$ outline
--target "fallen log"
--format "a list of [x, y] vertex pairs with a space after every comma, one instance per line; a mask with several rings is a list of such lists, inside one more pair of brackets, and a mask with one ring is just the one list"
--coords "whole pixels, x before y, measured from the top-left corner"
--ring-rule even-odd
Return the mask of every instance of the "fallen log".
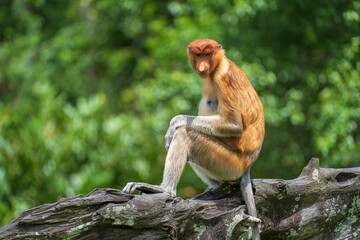
[[[138, 195], [126, 194], [119, 190], [113, 189], [96, 189], [85, 196], [80, 195], [61, 199], [57, 203], [42, 205], [26, 211], [0, 229], [0, 239], [248, 239], [251, 229], [255, 224], [259, 224], [255, 219], [247, 215], [238, 186], [224, 184], [220, 188], [211, 190], [191, 199], [172, 198], [163, 194], [146, 194]], [[345, 169], [336, 169], [320, 168], [318, 159], [312, 158], [298, 178], [291, 180], [267, 179], [256, 179], [252, 181], [257, 209], [261, 223], [261, 239], [360, 239], [360, 167]]]

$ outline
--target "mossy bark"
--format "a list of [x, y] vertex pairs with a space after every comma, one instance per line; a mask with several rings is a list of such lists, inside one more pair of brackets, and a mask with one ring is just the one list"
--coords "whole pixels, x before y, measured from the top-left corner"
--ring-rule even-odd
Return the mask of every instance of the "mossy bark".
[[[80, 195], [62, 199], [56, 203], [43, 205], [26, 211], [5, 226], [0, 229], [0, 239], [180, 239], [247, 239], [251, 227], [258, 224], [256, 220], [246, 214], [246, 209], [240, 197], [240, 191], [238, 186], [224, 184], [218, 189], [206, 192], [192, 199], [170, 198], [163, 194], [148, 194], [136, 195], [126, 194], [119, 190], [111, 189], [97, 189], [86, 196]], [[261, 223], [261, 239], [355, 239], [360, 237], [360, 168], [342, 169], [330, 169], [320, 168], [318, 159], [312, 159], [298, 178], [292, 180], [256, 179], [252, 181], [255, 194], [255, 199]]]

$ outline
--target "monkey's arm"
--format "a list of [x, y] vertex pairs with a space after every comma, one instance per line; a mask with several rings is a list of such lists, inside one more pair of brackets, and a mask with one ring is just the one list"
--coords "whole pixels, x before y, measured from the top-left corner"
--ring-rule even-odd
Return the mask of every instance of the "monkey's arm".
[[230, 121], [226, 120], [219, 115], [205, 116], [197, 116], [181, 115], [177, 115], [171, 120], [170, 125], [167, 132], [165, 136], [166, 143], [165, 144], [165, 148], [168, 150], [169, 147], [176, 129], [183, 126], [208, 135], [216, 137], [237, 137], [241, 135], [243, 128], [242, 121]]

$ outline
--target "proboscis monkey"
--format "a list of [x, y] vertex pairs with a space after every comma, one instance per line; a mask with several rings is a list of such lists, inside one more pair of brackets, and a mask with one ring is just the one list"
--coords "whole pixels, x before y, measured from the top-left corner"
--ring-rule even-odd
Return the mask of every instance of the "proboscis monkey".
[[[237, 181], [241, 178], [241, 191], [250, 215], [257, 217], [249, 173], [250, 168], [258, 156], [264, 139], [265, 131], [265, 124], [263, 107], [257, 94], [244, 72], [226, 57], [221, 45], [210, 39], [196, 40], [188, 45], [188, 57], [194, 70], [203, 80], [202, 98], [199, 107], [199, 116], [178, 115], [173, 118], [165, 136], [167, 153], [162, 183], [158, 186], [145, 183], [128, 183], [123, 191], [132, 193], [136, 190], [155, 192], [163, 192], [176, 196], [176, 188], [187, 161], [197, 174], [204, 182], [213, 187], [218, 187], [223, 181]], [[253, 230], [253, 239], [259, 239], [259, 228]]]

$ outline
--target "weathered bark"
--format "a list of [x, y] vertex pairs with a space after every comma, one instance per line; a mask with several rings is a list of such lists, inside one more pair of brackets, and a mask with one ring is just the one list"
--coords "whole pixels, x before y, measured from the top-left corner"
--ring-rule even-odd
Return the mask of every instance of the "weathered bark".
[[[242, 203], [238, 186], [224, 185], [219, 189], [210, 191], [192, 199], [184, 200], [180, 198], [172, 199], [163, 194], [150, 194], [136, 195], [126, 194], [114, 189], [97, 189], [86, 196], [79, 195], [74, 197], [65, 198], [54, 204], [46, 204], [26, 211], [7, 225], [0, 229], [0, 239], [150, 239], [247, 239], [249, 228], [257, 222], [245, 213], [246, 209]], [[319, 168], [318, 159], [312, 159], [297, 179], [289, 180], [255, 179], [253, 185], [257, 207], [262, 226], [261, 239], [360, 239], [360, 168], [342, 169], [331, 169]]]

